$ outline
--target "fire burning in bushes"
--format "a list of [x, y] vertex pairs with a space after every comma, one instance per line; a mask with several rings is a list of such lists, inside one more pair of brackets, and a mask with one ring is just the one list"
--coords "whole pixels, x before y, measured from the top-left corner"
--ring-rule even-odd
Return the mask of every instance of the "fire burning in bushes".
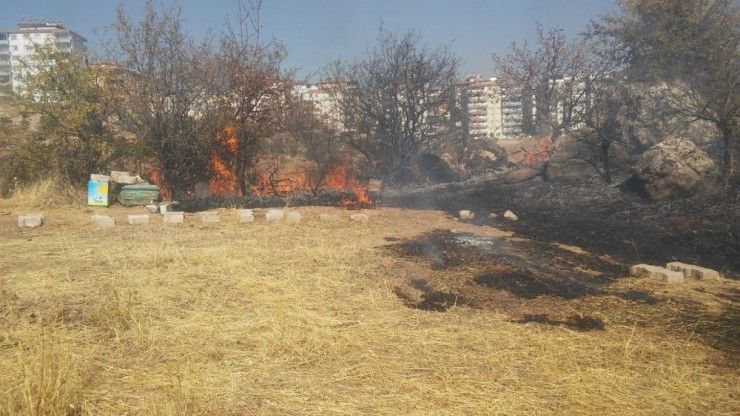
[[[335, 167], [325, 175], [318, 187], [311, 183], [310, 175], [306, 172], [281, 173], [277, 168], [273, 169], [263, 167], [256, 170], [256, 182], [249, 188], [252, 195], [303, 193], [308, 193], [318, 189], [332, 189], [341, 191], [351, 195], [342, 198], [340, 205], [350, 208], [368, 206], [372, 204], [367, 185], [350, 176], [346, 164]], [[214, 176], [208, 183], [208, 188], [211, 195], [216, 196], [242, 196], [238, 182], [238, 177], [228, 161], [235, 159], [238, 143], [232, 127], [226, 127], [216, 138], [211, 156], [211, 166]]]

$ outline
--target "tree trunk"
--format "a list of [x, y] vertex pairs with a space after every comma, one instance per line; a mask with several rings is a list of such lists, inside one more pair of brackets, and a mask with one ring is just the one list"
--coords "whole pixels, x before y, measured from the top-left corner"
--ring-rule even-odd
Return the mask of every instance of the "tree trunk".
[[724, 154], [723, 155], [723, 172], [722, 177], [724, 189], [728, 197], [735, 197], [734, 193], [740, 188], [740, 166], [735, 166], [740, 164], [740, 144], [734, 130], [726, 126], [722, 126]]
[[609, 157], [609, 151], [611, 142], [608, 140], [602, 140], [601, 147], [604, 166], [604, 179], [606, 183], [611, 184], [612, 182], [611, 167]]

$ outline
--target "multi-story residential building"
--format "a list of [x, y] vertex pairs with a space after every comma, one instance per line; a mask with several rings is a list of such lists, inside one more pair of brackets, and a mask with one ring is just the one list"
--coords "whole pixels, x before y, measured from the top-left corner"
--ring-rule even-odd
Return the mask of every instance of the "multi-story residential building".
[[526, 109], [524, 98], [520, 89], [503, 87], [495, 77], [485, 80], [478, 75], [471, 75], [466, 78], [464, 82], [459, 85], [459, 100], [462, 116], [462, 125], [464, 133], [471, 139], [500, 138], [517, 136], [523, 133], [524, 114]]
[[568, 128], [573, 129], [583, 128], [585, 125], [583, 117], [591, 106], [589, 78], [575, 79], [571, 77], [564, 77], [550, 82], [550, 86], [554, 89], [555, 102], [552, 107], [552, 117], [556, 123]]
[[348, 118], [353, 116], [346, 113], [339, 102], [346, 98], [347, 90], [351, 88], [347, 82], [342, 80], [329, 79], [316, 84], [308, 84], [296, 85], [293, 90], [293, 95], [304, 101], [309, 102], [313, 104], [316, 115], [323, 119], [327, 126], [338, 132], [344, 131], [349, 127]]
[[77, 33], [66, 28], [61, 22], [42, 19], [23, 19], [18, 22], [18, 29], [0, 30], [0, 87], [9, 86], [17, 92], [22, 85], [23, 73], [21, 62], [34, 54], [38, 45], [49, 44], [58, 51], [65, 52], [86, 52], [85, 44], [87, 40]]
[[498, 88], [500, 108], [498, 108], [496, 121], [494, 127], [494, 135], [497, 137], [511, 137], [523, 135], [525, 128], [525, 115], [527, 108], [521, 88], [512, 87], [508, 88]]
[[464, 134], [473, 139], [484, 139], [493, 135], [492, 116], [495, 117], [493, 108], [495, 105], [495, 79], [485, 80], [478, 75], [470, 75], [459, 85], [460, 93], [460, 104], [462, 116], [463, 135]]

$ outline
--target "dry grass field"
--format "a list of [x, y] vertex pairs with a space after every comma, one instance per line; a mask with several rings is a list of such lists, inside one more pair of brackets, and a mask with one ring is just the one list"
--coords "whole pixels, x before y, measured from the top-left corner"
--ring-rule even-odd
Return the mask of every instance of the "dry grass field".
[[[582, 331], [545, 321], [515, 319], [505, 305], [524, 307], [530, 299], [509, 299], [503, 307], [457, 304], [442, 312], [412, 308], [395, 292], [413, 270], [424, 269], [435, 279], [441, 272], [419, 258], [401, 257], [387, 246], [414, 239], [429, 231], [452, 229], [491, 238], [511, 238], [493, 228], [460, 223], [437, 211], [415, 211], [386, 207], [362, 211], [370, 218], [366, 224], [349, 220], [352, 211], [329, 207], [299, 207], [303, 220], [297, 224], [266, 224], [263, 210], [256, 210], [256, 223], [238, 224], [233, 209], [219, 209], [221, 223], [202, 224], [194, 214], [186, 214], [185, 224], [164, 225], [154, 213], [150, 225], [127, 225], [126, 215], [146, 213], [142, 208], [89, 208], [81, 204], [58, 202], [77, 195], [51, 197], [48, 190], [36, 189], [0, 201], [0, 415], [414, 415], [735, 415], [740, 413], [740, 375], [732, 339], [721, 342], [697, 334], [703, 318], [737, 313], [740, 285], [736, 279], [668, 286], [627, 276], [609, 285], [649, 293], [656, 306], [605, 295], [586, 296], [557, 304], [574, 315], [586, 311], [605, 325], [599, 330]], [[47, 222], [38, 229], [20, 229], [16, 216], [43, 211]], [[89, 217], [95, 212], [114, 216], [117, 227], [98, 230]], [[713, 320], [714, 334], [737, 335], [734, 314], [723, 329], [720, 320]], [[319, 213], [336, 214], [338, 221], [319, 221]], [[695, 311], [697, 320], [671, 319]]]

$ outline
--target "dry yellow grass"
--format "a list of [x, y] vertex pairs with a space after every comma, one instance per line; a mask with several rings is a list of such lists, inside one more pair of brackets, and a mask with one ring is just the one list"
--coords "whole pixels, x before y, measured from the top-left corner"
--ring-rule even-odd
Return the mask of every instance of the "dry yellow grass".
[[[560, 327], [510, 322], [506, 315], [460, 306], [443, 313], [410, 309], [392, 293], [393, 269], [382, 267], [384, 237], [412, 237], [432, 228], [466, 228], [436, 211], [407, 211], [389, 208], [366, 211], [371, 220], [366, 224], [348, 221], [350, 212], [332, 208], [298, 208], [304, 218], [300, 224], [266, 224], [259, 209], [254, 224], [237, 224], [233, 210], [220, 210], [222, 223], [202, 225], [194, 215], [186, 215], [186, 224], [163, 226], [155, 214], [150, 225], [126, 225], [126, 214], [143, 213], [141, 208], [90, 209], [82, 206], [43, 209], [23, 199], [0, 200], [0, 384], [0, 414], [188, 415], [195, 414], [236, 415], [384, 414], [393, 415], [528, 415], [561, 414], [677, 415], [700, 414], [727, 415], [740, 413], [738, 369], [724, 364], [719, 353], [694, 339], [666, 336], [664, 331], [629, 325], [609, 325], [605, 331], [576, 332]], [[39, 211], [46, 213], [47, 224], [34, 230], [17, 228], [17, 215]], [[96, 230], [89, 215], [102, 212], [117, 218], [116, 228]], [[317, 214], [327, 212], [341, 216], [338, 222], [319, 222]]]

